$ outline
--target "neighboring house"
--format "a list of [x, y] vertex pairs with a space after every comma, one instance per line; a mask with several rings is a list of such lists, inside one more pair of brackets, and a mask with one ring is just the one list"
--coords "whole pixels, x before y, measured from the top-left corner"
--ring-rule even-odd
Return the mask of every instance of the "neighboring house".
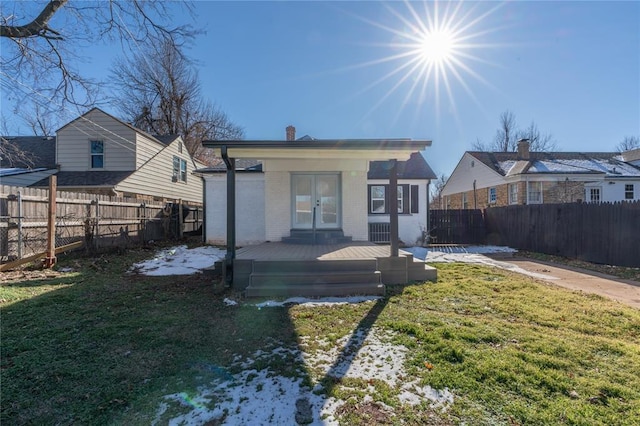
[[[385, 161], [360, 162], [358, 168], [364, 168], [367, 173], [366, 185], [361, 184], [363, 193], [345, 198], [339, 193], [352, 194], [352, 188], [343, 188], [348, 177], [338, 170], [345, 167], [339, 159], [328, 160], [324, 170], [314, 176], [299, 169], [305, 164], [310, 168], [316, 168], [311, 159], [291, 161], [288, 167], [292, 167], [290, 178], [286, 175], [279, 177], [286, 180], [280, 189], [289, 188], [295, 193], [295, 206], [291, 211], [291, 223], [282, 229], [279, 235], [268, 234], [265, 212], [265, 186], [266, 174], [263, 170], [263, 161], [239, 158], [236, 162], [237, 231], [236, 240], [239, 245], [257, 244], [266, 241], [278, 241], [291, 237], [290, 230], [309, 228], [313, 217], [313, 207], [310, 203], [313, 198], [318, 200], [316, 208], [316, 228], [339, 229], [344, 219], [336, 209], [352, 203], [366, 201], [363, 211], [353, 211], [359, 218], [357, 240], [389, 243], [389, 202], [388, 198], [389, 162]], [[397, 169], [398, 186], [399, 234], [400, 241], [410, 245], [421, 242], [428, 223], [428, 196], [430, 180], [437, 178], [421, 153], [414, 152], [407, 161], [399, 161]], [[205, 179], [206, 241], [212, 244], [224, 244], [226, 240], [226, 167], [223, 162], [212, 167], [197, 170]], [[307, 135], [292, 141], [301, 144], [318, 140]], [[271, 163], [283, 168], [281, 161], [267, 161], [267, 168]], [[326, 189], [336, 193], [325, 193]], [[361, 227], [369, 223], [368, 228]]]
[[[179, 136], [152, 136], [97, 108], [93, 109], [65, 125], [57, 131], [55, 147], [55, 164], [58, 168], [57, 177], [57, 185], [60, 190], [84, 192], [162, 201], [179, 199], [192, 202], [202, 202], [203, 185], [201, 177], [191, 175], [195, 169], [205, 167], [191, 157]], [[36, 183], [32, 186], [48, 186], [48, 178]]]
[[4, 147], [3, 152], [15, 150], [19, 151], [23, 154], [19, 156], [9, 156], [5, 158], [0, 158], [0, 185], [27, 187], [57, 172], [55, 160], [55, 137], [33, 136], [5, 136], [0, 138], [0, 143], [10, 145], [11, 147]]
[[640, 199], [640, 150], [629, 151], [622, 154], [613, 152], [591, 153], [559, 152], [529, 152], [529, 141], [518, 141], [518, 152], [465, 152], [458, 164], [442, 189], [442, 205], [434, 208], [453, 209], [482, 209], [493, 206], [504, 206], [516, 204], [539, 204], [544, 203], [633, 201]]

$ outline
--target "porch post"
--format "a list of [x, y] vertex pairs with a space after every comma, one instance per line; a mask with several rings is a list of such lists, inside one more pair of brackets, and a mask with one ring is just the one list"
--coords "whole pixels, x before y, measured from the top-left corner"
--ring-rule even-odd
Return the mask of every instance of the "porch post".
[[398, 257], [399, 253], [398, 216], [398, 200], [397, 167], [397, 160], [395, 159], [390, 160], [389, 181], [390, 227], [390, 257]]
[[236, 247], [236, 217], [235, 180], [235, 158], [228, 158], [227, 146], [221, 146], [221, 154], [227, 168], [227, 249], [225, 260], [225, 265], [224, 276], [227, 284], [231, 285], [233, 281], [233, 262], [236, 256], [235, 245]]

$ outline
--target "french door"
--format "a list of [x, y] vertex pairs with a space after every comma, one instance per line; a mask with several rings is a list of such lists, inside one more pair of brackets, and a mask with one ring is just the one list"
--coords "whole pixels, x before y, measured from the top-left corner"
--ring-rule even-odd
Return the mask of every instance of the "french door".
[[315, 220], [315, 228], [322, 229], [340, 228], [341, 223], [340, 210], [340, 174], [292, 174], [292, 224], [294, 229], [313, 229]]

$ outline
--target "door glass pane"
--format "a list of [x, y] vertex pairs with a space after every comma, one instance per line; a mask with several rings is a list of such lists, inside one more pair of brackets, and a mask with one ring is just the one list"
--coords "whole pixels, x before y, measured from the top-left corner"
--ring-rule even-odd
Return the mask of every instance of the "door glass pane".
[[317, 219], [318, 221], [317, 226], [338, 226], [338, 220], [337, 216], [338, 208], [338, 177], [334, 175], [317, 175], [316, 186], [317, 198], [319, 202], [320, 210]]
[[294, 216], [295, 226], [305, 226], [310, 227], [312, 222], [312, 210], [313, 206], [312, 199], [312, 176], [304, 175], [294, 175], [294, 191], [295, 211]]

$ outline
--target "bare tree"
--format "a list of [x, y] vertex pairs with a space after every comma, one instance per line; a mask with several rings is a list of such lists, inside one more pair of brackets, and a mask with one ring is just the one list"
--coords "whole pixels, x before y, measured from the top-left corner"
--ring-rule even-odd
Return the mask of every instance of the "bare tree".
[[449, 177], [443, 173], [438, 177], [436, 181], [432, 182], [431, 201], [432, 209], [442, 209], [444, 208], [442, 196], [442, 191]]
[[[52, 0], [50, 1], [4, 2], [0, 3], [0, 40], [2, 40], [1, 79], [2, 88], [17, 105], [23, 104], [25, 98], [31, 98], [41, 104], [54, 104], [62, 108], [69, 104], [85, 108], [93, 104], [97, 89], [96, 82], [80, 74], [73, 62], [78, 61], [77, 50], [104, 40], [120, 41], [124, 49], [135, 49], [139, 43], [166, 43], [178, 47], [196, 34], [189, 25], [175, 25], [175, 3], [155, 0], [134, 0], [124, 1], [114, 0], [90, 2], [74, 2], [67, 0]], [[191, 8], [187, 3], [186, 8], [191, 12]]]
[[527, 128], [517, 131], [517, 136], [516, 140], [523, 139], [528, 139], [530, 143], [530, 151], [537, 152], [549, 152], [557, 150], [557, 144], [550, 133], [542, 133], [540, 132], [536, 123], [532, 121], [530, 125]]
[[497, 130], [492, 143], [485, 143], [478, 139], [472, 145], [472, 149], [477, 151], [494, 152], [513, 152], [517, 151], [517, 141], [521, 139], [528, 139], [530, 142], [530, 150], [536, 152], [549, 152], [558, 148], [551, 134], [547, 133], [541, 133], [536, 123], [532, 121], [530, 125], [523, 129], [519, 129], [516, 122], [515, 114], [508, 109], [499, 115], [499, 127]]
[[4, 137], [0, 137], [0, 167], [14, 167], [18, 165], [22, 166], [33, 167], [34, 164], [32, 158], [15, 144]]
[[55, 116], [51, 110], [47, 110], [37, 102], [31, 111], [21, 111], [19, 114], [22, 119], [29, 127], [32, 131], [34, 135], [45, 136], [51, 136], [55, 134], [57, 121]]
[[212, 102], [204, 99], [201, 92], [201, 86], [194, 65], [179, 49], [175, 49], [170, 45], [150, 45], [143, 51], [118, 60], [111, 72], [115, 88], [119, 95], [115, 101], [126, 120], [131, 121], [136, 127], [154, 134], [177, 134], [181, 136], [190, 153], [205, 162], [209, 160], [210, 153], [202, 147], [201, 141], [205, 139], [241, 139], [244, 135], [243, 129], [231, 121], [225, 113]]
[[620, 152], [622, 152], [640, 148], [640, 136], [625, 136], [621, 142], [616, 146], [616, 149]]

